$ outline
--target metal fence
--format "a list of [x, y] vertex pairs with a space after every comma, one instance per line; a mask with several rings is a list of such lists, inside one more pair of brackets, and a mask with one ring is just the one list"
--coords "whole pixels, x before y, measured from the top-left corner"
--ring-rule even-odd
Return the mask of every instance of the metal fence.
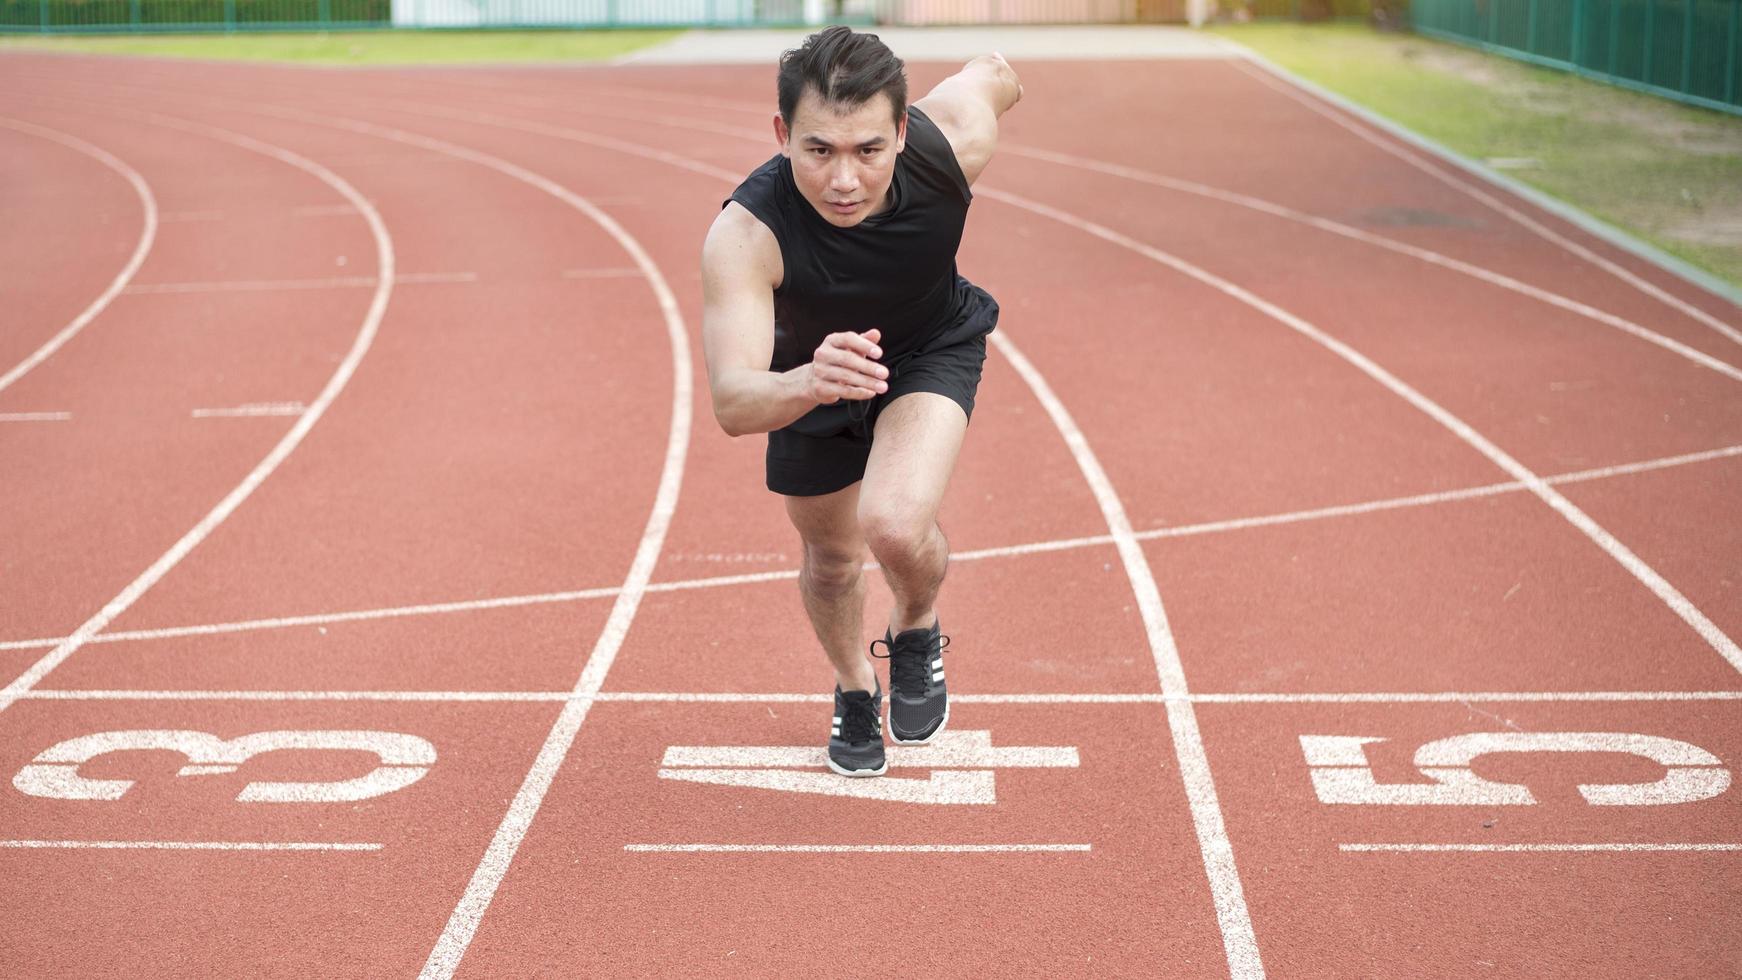
[[[1137, 23], [1186, 22], [1188, 0], [0, 0], [0, 32], [63, 33], [88, 32], [123, 33], [270, 30], [318, 30], [399, 27], [457, 28], [795, 26], [835, 22], [865, 25]], [[1308, 15], [1315, 9], [1334, 16], [1365, 16], [1373, 0], [1220, 0], [1224, 9], [1239, 5], [1260, 18]]]
[[1418, 32], [1454, 42], [1471, 44], [1506, 55], [1722, 111], [1742, 112], [1742, 0], [1412, 0], [1411, 17]]

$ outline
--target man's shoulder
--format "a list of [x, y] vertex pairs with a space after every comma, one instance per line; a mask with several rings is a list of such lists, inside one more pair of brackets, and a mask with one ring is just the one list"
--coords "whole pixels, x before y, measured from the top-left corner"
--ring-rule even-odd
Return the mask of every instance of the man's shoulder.
[[745, 277], [767, 282], [772, 287], [778, 287], [783, 269], [780, 246], [772, 229], [736, 200], [728, 201], [714, 220], [703, 243], [702, 257], [704, 276], [722, 276], [737, 279]]

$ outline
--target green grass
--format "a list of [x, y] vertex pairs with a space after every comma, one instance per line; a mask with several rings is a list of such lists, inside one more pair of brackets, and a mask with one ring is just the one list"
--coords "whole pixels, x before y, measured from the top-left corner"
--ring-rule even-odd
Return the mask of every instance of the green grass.
[[674, 30], [530, 31], [404, 31], [382, 30], [339, 33], [255, 33], [223, 35], [0, 37], [0, 51], [22, 49], [233, 60], [291, 62], [315, 64], [416, 64], [591, 61], [613, 58], [669, 39], [682, 32]]
[[1446, 43], [1349, 24], [1317, 25], [1257, 23], [1216, 26], [1216, 32], [1250, 47], [1272, 61], [1449, 148], [1480, 161], [1529, 160], [1537, 163], [1503, 168], [1511, 175], [1733, 284], [1742, 285], [1742, 117], [1692, 107]]

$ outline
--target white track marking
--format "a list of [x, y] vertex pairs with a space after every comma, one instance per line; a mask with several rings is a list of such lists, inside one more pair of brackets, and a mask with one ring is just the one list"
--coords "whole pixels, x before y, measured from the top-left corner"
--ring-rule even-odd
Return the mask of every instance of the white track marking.
[[[414, 691], [352, 690], [304, 691], [250, 690], [37, 690], [21, 695], [25, 699], [48, 701], [239, 701], [276, 702], [331, 701], [435, 703], [542, 703], [586, 700], [621, 703], [703, 703], [732, 704], [831, 703], [832, 695], [808, 693], [664, 692], [599, 692], [589, 695], [566, 691]], [[1742, 690], [1721, 691], [1483, 692], [1207, 693], [1190, 693], [1180, 696], [1157, 693], [982, 693], [953, 695], [951, 701], [962, 704], [1018, 705], [1101, 705], [1158, 704], [1177, 700], [1196, 704], [1431, 704], [1569, 702], [1576, 703], [1742, 701]]]
[[1321, 345], [1439, 423], [1515, 479], [1584, 534], [1650, 590], [1735, 669], [1742, 672], [1742, 649], [1667, 581], [1540, 476], [1533, 472], [1457, 417], [1356, 350], [1300, 318], [1234, 284], [1170, 254], [1078, 216], [1004, 192], [982, 190], [980, 195], [1047, 217], [1137, 253], [1188, 276], [1272, 318]]
[[307, 407], [300, 402], [275, 402], [273, 403], [252, 403], [230, 408], [212, 409], [194, 409], [191, 413], [192, 418], [288, 417], [302, 415]]
[[575, 685], [573, 694], [585, 696], [566, 702], [419, 975], [424, 978], [452, 977], [578, 732], [622, 644], [648, 584], [676, 505], [690, 433], [692, 370], [689, 342], [678, 304], [658, 267], [636, 239], [597, 206], [554, 181], [496, 156], [438, 139], [358, 121], [262, 107], [249, 107], [253, 111], [382, 138], [472, 162], [538, 188], [582, 212], [615, 239], [643, 273], [659, 304], [671, 346], [673, 381], [668, 442], [655, 501], [624, 584], [617, 593], [611, 613]]
[[1032, 853], [1091, 852], [1090, 844], [870, 844], [848, 845], [794, 844], [629, 844], [624, 846], [625, 852], [640, 853]]
[[[1103, 161], [1031, 147], [1002, 144], [1000, 152], [1101, 173], [1227, 203], [1275, 216], [1426, 262], [1529, 297], [1629, 334], [1735, 380], [1742, 381], [1742, 369], [1627, 319], [1486, 268], [1335, 221], [1301, 212], [1263, 199]], [[630, 118], [640, 122], [717, 134], [766, 145], [770, 137], [747, 129], [673, 117], [645, 116], [601, 106], [587, 106], [581, 111], [610, 118]], [[516, 103], [529, 108], [572, 108], [544, 100], [522, 101]], [[398, 108], [411, 108], [406, 103], [391, 103]]]
[[18, 413], [0, 413], [0, 422], [29, 422], [70, 421], [73, 417], [71, 412], [20, 412]]
[[[234, 622], [106, 633], [91, 640], [96, 644], [119, 643], [404, 617], [456, 613], [613, 598], [621, 591], [616, 586], [590, 589]], [[1140, 531], [1135, 536], [1140, 541], [1218, 533], [1438, 504], [1524, 491], [1526, 484], [1510, 481], [1476, 487], [1261, 516], [1223, 520]], [[1742, 444], [1723, 448], [1566, 473], [1544, 478], [1550, 485], [1584, 482], [1742, 456]], [[951, 561], [968, 561], [1072, 550], [1112, 544], [1112, 535], [1099, 535], [963, 551], [951, 554]], [[796, 569], [651, 583], [646, 592], [664, 592], [737, 586], [796, 579]], [[64, 637], [0, 642], [0, 651], [53, 647]]]
[[384, 846], [379, 843], [273, 842], [246, 842], [216, 841], [209, 842], [157, 841], [34, 840], [0, 840], [0, 848], [49, 849], [130, 849], [175, 850], [266, 851], [380, 851]]
[[[373, 288], [378, 280], [373, 275], [292, 280], [265, 280], [134, 284], [123, 291], [130, 295], [304, 290], [317, 289]], [[401, 273], [394, 278], [394, 285], [477, 282], [477, 273]], [[348, 209], [347, 213], [356, 213]]]
[[142, 264], [154, 242], [159, 220], [157, 203], [148, 183], [128, 164], [104, 150], [77, 137], [20, 120], [0, 117], [0, 126], [49, 140], [91, 157], [126, 179], [139, 199], [143, 210], [143, 225], [139, 239], [128, 261], [101, 294], [67, 325], [23, 360], [0, 376], [1, 392], [51, 356], [100, 314], [127, 285]]
[[371, 303], [350, 350], [308, 409], [255, 468], [187, 533], [98, 612], [0, 691], [0, 712], [5, 710], [136, 602], [239, 507], [300, 444], [348, 382], [371, 345], [385, 312], [392, 287], [395, 258], [392, 241], [380, 216], [355, 188], [320, 164], [282, 148], [234, 132], [153, 113], [134, 114], [155, 124], [225, 142], [288, 164], [320, 180], [357, 206], [371, 229], [377, 251], [380, 279]]
[[[1502, 214], [1534, 233], [1710, 328], [1734, 342], [1742, 344], [1742, 332], [1710, 314], [1552, 230], [1492, 195], [1461, 180], [1359, 125], [1316, 98], [1291, 74], [1244, 50], [1245, 57], [1231, 62], [1236, 68], [1381, 150], [1428, 174], [1444, 184]], [[1262, 71], [1253, 71], [1247, 66], [1254, 66]]]
[[1354, 844], [1339, 844], [1339, 850], [1346, 852], [1453, 852], [1473, 853], [1488, 852], [1538, 852], [1561, 853], [1594, 852], [1614, 853], [1635, 852], [1729, 852], [1742, 851], [1742, 843], [1599, 843], [1577, 844]]
[[418, 102], [377, 99], [367, 99], [361, 101], [395, 111], [521, 131], [579, 143], [650, 160], [735, 184], [742, 180], [744, 175], [656, 148], [582, 131], [522, 119], [454, 109], [437, 108]]
[[1082, 431], [1042, 376], [1012, 342], [1004, 330], [989, 335], [994, 345], [1017, 369], [1058, 428], [1096, 498], [1117, 547], [1141, 614], [1163, 694], [1181, 699], [1166, 702], [1166, 715], [1233, 980], [1257, 980], [1265, 975], [1193, 706], [1182, 698], [1189, 694], [1184, 671], [1148, 561], [1131, 527], [1122, 504]]
[[1115, 164], [1033, 148], [1000, 146], [1001, 152], [1083, 169], [1228, 203], [1293, 221], [1451, 270], [1590, 319], [1622, 331], [1738, 381], [1742, 381], [1742, 369], [1629, 320], [1553, 292], [1470, 263], [1334, 221], [1304, 213], [1262, 199]]

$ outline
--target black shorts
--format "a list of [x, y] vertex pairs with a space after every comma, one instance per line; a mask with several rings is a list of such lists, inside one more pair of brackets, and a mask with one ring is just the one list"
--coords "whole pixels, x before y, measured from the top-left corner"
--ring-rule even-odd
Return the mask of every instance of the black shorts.
[[984, 334], [959, 343], [893, 362], [887, 391], [871, 399], [820, 405], [788, 426], [770, 432], [766, 457], [766, 483], [769, 490], [786, 496], [816, 496], [836, 492], [863, 478], [878, 414], [891, 400], [917, 391], [943, 394], [956, 402], [970, 419], [986, 353], [986, 338]]

